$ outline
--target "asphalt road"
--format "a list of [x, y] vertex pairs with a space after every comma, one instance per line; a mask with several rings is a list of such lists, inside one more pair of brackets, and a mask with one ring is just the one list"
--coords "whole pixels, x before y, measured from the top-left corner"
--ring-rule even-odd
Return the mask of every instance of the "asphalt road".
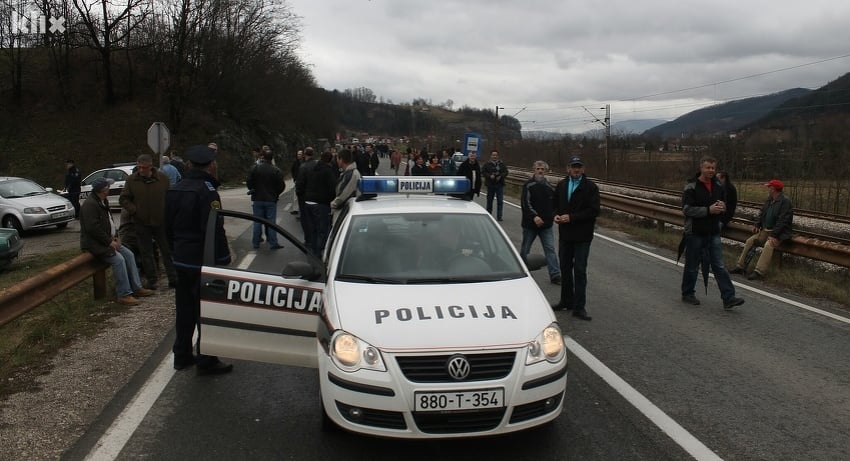
[[[557, 314], [571, 345], [565, 412], [554, 423], [538, 429], [505, 437], [423, 442], [384, 440], [348, 434], [321, 432], [317, 371], [237, 361], [232, 375], [199, 378], [190, 373], [166, 372], [162, 388], [129, 436], [117, 459], [531, 459], [692, 459], [686, 447], [700, 459], [850, 459], [850, 326], [845, 315], [819, 300], [772, 293], [761, 284], [738, 279], [738, 293], [747, 303], [732, 311], [724, 311], [713, 279], [706, 294], [698, 287], [701, 306], [685, 305], [678, 299], [682, 268], [669, 259], [674, 256], [600, 229], [592, 247], [589, 266], [588, 309], [593, 322], [576, 321], [566, 313]], [[129, 401], [132, 391], [119, 396], [65, 459], [84, 459]], [[169, 366], [168, 338], [130, 386], [141, 389], [162, 362]], [[520, 237], [519, 210], [506, 204], [504, 225], [517, 245]], [[558, 299], [558, 286], [549, 284], [545, 269], [534, 274], [550, 301]], [[294, 217], [285, 211], [289, 200], [282, 200], [279, 219], [286, 229], [297, 229]], [[628, 386], [599, 370], [600, 363]], [[251, 238], [245, 231], [230, 234], [240, 240]]]

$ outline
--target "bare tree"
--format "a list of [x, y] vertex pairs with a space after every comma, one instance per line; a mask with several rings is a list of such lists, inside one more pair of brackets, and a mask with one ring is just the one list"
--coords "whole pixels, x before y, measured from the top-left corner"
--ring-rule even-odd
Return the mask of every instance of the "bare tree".
[[27, 6], [28, 2], [20, 0], [3, 0], [0, 4], [0, 49], [1, 53], [0, 65], [5, 61], [12, 92], [12, 99], [14, 104], [18, 105], [22, 104], [23, 90], [23, 78], [26, 59], [29, 55], [32, 47], [38, 44], [38, 35], [34, 29], [38, 23], [37, 18], [33, 17], [33, 13]]
[[112, 62], [112, 54], [120, 45], [148, 16], [152, 12], [150, 0], [128, 0], [124, 6], [116, 6], [112, 0], [73, 0], [74, 7], [80, 15], [80, 19], [86, 41], [86, 45], [96, 51], [100, 56], [104, 77], [104, 99], [106, 103], [113, 104], [116, 100]]

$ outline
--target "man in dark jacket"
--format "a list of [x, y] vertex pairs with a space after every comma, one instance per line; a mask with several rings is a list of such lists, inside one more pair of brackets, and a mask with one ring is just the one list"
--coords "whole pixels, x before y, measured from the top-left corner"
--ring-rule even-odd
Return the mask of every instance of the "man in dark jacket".
[[377, 171], [380, 164], [380, 159], [377, 152], [372, 144], [368, 144], [365, 151], [369, 154], [368, 167], [370, 175], [371, 176], [377, 175]]
[[336, 172], [337, 168], [331, 165], [332, 155], [328, 150], [322, 154], [320, 159], [306, 174], [304, 181], [304, 202], [307, 209], [302, 209], [302, 221], [306, 220], [310, 222], [311, 235], [305, 235], [307, 245], [313, 252], [316, 257], [321, 258], [330, 232], [331, 220], [331, 202], [336, 198]]
[[367, 150], [362, 148], [359, 146], [354, 146], [354, 156], [356, 167], [360, 173], [362, 177], [367, 177], [372, 175], [370, 168], [371, 155]]
[[66, 162], [65, 187], [65, 191], [68, 195], [68, 199], [72, 204], [75, 210], [75, 218], [79, 218], [80, 212], [80, 204], [79, 202], [81, 190], [81, 172], [75, 165], [74, 160], [68, 159]]
[[785, 196], [783, 192], [784, 185], [779, 179], [773, 179], [764, 185], [769, 189], [769, 196], [760, 213], [759, 218], [752, 230], [753, 234], [746, 242], [735, 267], [731, 272], [737, 274], [745, 272], [745, 259], [747, 254], [756, 243], [763, 244], [763, 249], [760, 256], [757, 260], [756, 269], [748, 276], [749, 280], [761, 279], [768, 271], [775, 248], [785, 241], [790, 239], [792, 235], [793, 209], [790, 199]]
[[579, 157], [571, 157], [569, 165], [569, 175], [557, 184], [553, 201], [555, 211], [554, 222], [559, 225], [559, 252], [561, 276], [561, 297], [558, 303], [553, 304], [553, 310], [573, 310], [573, 316], [588, 321], [592, 319], [586, 310], [587, 265], [596, 219], [600, 211], [600, 196], [598, 186], [586, 176], [583, 160]]
[[[278, 198], [285, 189], [285, 180], [283, 174], [276, 166], [271, 163], [273, 154], [270, 150], [262, 153], [259, 163], [255, 164], [250, 171], [246, 181], [247, 187], [251, 195], [253, 215], [267, 220], [276, 224]], [[260, 222], [254, 222], [253, 226], [252, 243], [254, 249], [258, 249], [261, 241], [263, 226]], [[266, 236], [270, 249], [278, 249], [282, 248], [277, 239], [277, 232], [266, 227]]]
[[487, 186], [486, 205], [486, 210], [491, 214], [493, 210], [493, 200], [496, 199], [496, 213], [497, 221], [503, 221], [504, 196], [505, 180], [508, 174], [508, 170], [504, 162], [500, 159], [498, 151], [494, 150], [491, 153], [490, 159], [482, 168], [482, 175]]
[[723, 187], [725, 194], [724, 198], [725, 210], [720, 219], [721, 221], [722, 227], [726, 227], [733, 220], [736, 210], [738, 201], [737, 194], [737, 190], [730, 177], [728, 171], [718, 171], [716, 177]]
[[475, 194], [480, 196], [481, 183], [482, 182], [480, 165], [477, 160], [477, 153], [474, 151], [470, 151], [467, 160], [458, 167], [457, 175], [464, 176], [470, 180], [470, 190], [465, 195], [466, 199], [471, 200]]
[[[187, 169], [183, 179], [167, 192], [165, 208], [165, 225], [177, 273], [177, 285], [175, 293], [176, 312], [175, 325], [176, 335], [173, 347], [175, 369], [182, 370], [197, 364], [197, 375], [221, 374], [232, 371], [232, 365], [221, 362], [217, 357], [198, 354], [194, 356], [192, 341], [194, 331], [200, 320], [201, 267], [204, 263], [204, 246], [209, 215], [212, 209], [222, 209], [221, 202], [217, 189], [220, 184], [216, 178], [216, 152], [204, 145], [189, 147], [186, 153]], [[216, 223], [214, 260], [206, 263], [225, 265], [230, 263], [230, 255], [222, 218], [218, 217]]]
[[685, 264], [681, 286], [682, 302], [698, 306], [700, 302], [695, 296], [695, 288], [701, 261], [707, 257], [721, 294], [724, 308], [729, 309], [743, 304], [744, 300], [735, 296], [735, 289], [723, 261], [720, 228], [720, 220], [726, 209], [724, 201], [725, 190], [715, 176], [717, 160], [712, 157], [703, 157], [700, 161], [700, 173], [686, 183], [683, 193], [682, 205], [685, 218], [684, 232], [685, 246]]
[[142, 265], [148, 289], [156, 289], [158, 281], [158, 267], [155, 256], [154, 241], [162, 256], [162, 261], [167, 275], [169, 288], [174, 288], [176, 284], [176, 275], [163, 225], [163, 221], [166, 191], [171, 187], [168, 177], [163, 173], [154, 168], [152, 157], [147, 154], [141, 154], [137, 160], [137, 171], [128, 177], [119, 199], [120, 206], [125, 209], [133, 219], [138, 246], [142, 257]]
[[318, 160], [314, 155], [314, 149], [308, 146], [304, 149], [303, 156], [303, 161], [300, 165], [297, 179], [295, 182], [295, 192], [297, 197], [300, 216], [300, 222], [304, 236], [304, 243], [308, 248], [312, 248], [309, 238], [314, 234], [312, 227], [312, 220], [306, 218], [307, 207], [305, 201], [307, 178], [312, 170], [315, 166]]
[[521, 257], [525, 260], [535, 239], [539, 237], [544, 250], [551, 284], [561, 284], [561, 278], [557, 255], [555, 250], [553, 226], [554, 214], [554, 189], [549, 183], [545, 176], [549, 168], [546, 162], [539, 160], [533, 163], [534, 176], [525, 183], [522, 190], [521, 199], [522, 219], [521, 223], [522, 231], [522, 241], [520, 251]]
[[154, 291], [143, 288], [138, 272], [134, 255], [130, 249], [123, 245], [116, 233], [117, 226], [113, 223], [107, 199], [109, 186], [114, 180], [105, 178], [99, 178], [92, 183], [92, 190], [81, 207], [80, 220], [80, 245], [82, 250], [90, 252], [96, 257], [109, 263], [113, 270], [117, 303], [132, 306], [140, 304], [137, 297], [151, 296]]

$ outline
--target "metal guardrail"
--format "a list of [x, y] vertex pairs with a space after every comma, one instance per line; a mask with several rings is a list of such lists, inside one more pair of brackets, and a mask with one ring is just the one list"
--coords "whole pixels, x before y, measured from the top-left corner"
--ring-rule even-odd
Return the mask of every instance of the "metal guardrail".
[[[646, 199], [600, 191], [601, 206], [680, 227], [684, 225], [684, 217], [680, 207]], [[850, 246], [828, 241], [795, 235], [788, 241], [784, 242], [777, 249], [786, 253], [833, 264], [844, 267], [850, 267]], [[743, 242], [752, 235], [752, 224], [738, 220], [733, 220], [723, 232], [723, 237], [738, 241]], [[520, 185], [528, 179], [529, 175], [524, 173], [512, 173], [508, 179], [513, 185]]]
[[92, 276], [94, 288], [94, 299], [104, 299], [106, 294], [106, 270], [108, 264], [96, 258], [91, 253], [85, 252], [78, 256], [22, 282], [10, 288], [0, 292], [0, 326], [4, 325], [21, 315], [53, 298], [65, 290]]

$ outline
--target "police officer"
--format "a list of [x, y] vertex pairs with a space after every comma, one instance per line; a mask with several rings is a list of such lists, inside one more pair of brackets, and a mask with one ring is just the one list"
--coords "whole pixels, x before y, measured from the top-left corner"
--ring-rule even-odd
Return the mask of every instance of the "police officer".
[[[177, 271], [176, 304], [176, 338], [173, 348], [175, 369], [182, 370], [197, 364], [197, 375], [223, 374], [232, 371], [232, 365], [221, 362], [217, 357], [198, 354], [193, 356], [192, 339], [195, 327], [199, 324], [201, 267], [203, 263], [204, 243], [209, 213], [213, 209], [222, 209], [217, 189], [220, 184], [216, 178], [216, 152], [206, 145], [191, 146], [186, 152], [187, 169], [183, 179], [167, 192], [165, 219], [168, 241], [171, 246], [174, 265]], [[229, 264], [230, 256], [222, 220], [216, 221], [215, 264]]]
[[75, 165], [74, 160], [69, 159], [66, 161], [65, 190], [68, 195], [68, 199], [72, 204], [75, 210], [75, 218], [79, 218], [80, 212], [80, 203], [79, 203], [81, 191], [81, 172]]

